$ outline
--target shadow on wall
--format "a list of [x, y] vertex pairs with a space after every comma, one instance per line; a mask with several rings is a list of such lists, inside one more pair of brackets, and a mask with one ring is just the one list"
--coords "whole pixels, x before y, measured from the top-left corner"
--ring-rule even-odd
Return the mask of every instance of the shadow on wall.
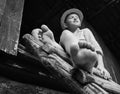
[[95, 37], [102, 49], [104, 54], [104, 57], [103, 58], [106, 69], [109, 71], [113, 79], [116, 83], [120, 84], [120, 78], [119, 80], [120, 76], [120, 71], [119, 66], [115, 58], [104, 43], [104, 41], [102, 41], [102, 36], [101, 38], [98, 34], [97, 36], [97, 31], [95, 31], [91, 25], [90, 25], [85, 21], [84, 20], [82, 25], [84, 25], [81, 27], [85, 28], [86, 27], [90, 29], [93, 33]]

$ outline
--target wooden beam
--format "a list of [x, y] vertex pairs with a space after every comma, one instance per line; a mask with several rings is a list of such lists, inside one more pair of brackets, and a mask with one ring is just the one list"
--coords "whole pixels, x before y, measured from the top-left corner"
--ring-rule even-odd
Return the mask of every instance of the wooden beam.
[[[41, 69], [38, 70], [40, 71], [33, 72], [36, 70], [31, 70], [31, 69], [25, 66], [21, 66], [18, 64], [19, 63], [12, 60], [8, 60], [10, 59], [6, 60], [0, 64], [0, 72], [1, 76], [2, 76], [11, 80], [23, 83], [34, 85], [42, 87], [44, 87], [58, 91], [64, 92], [68, 92], [69, 90], [66, 89], [65, 85], [63, 85], [59, 79], [56, 79], [49, 75], [48, 75], [41, 71]], [[25, 55], [23, 54], [22, 54], [23, 56]]]
[[[90, 76], [87, 80], [86, 77], [86, 73], [83, 73], [86, 71], [82, 71], [78, 72], [78, 77], [77, 76], [74, 78], [72, 73], [73, 67], [66, 62], [65, 60], [60, 57], [55, 53], [51, 53], [52, 49], [51, 50], [52, 47], [49, 48], [51, 49], [44, 50], [46, 47], [41, 47], [47, 44], [44, 44], [44, 42], [36, 40], [34, 37], [29, 34], [26, 34], [24, 37], [25, 42], [26, 40], [26, 46], [34, 56], [38, 58], [39, 62], [39, 63], [43, 64], [43, 65], [51, 74], [51, 75], [57, 79], [60, 79], [62, 84], [66, 85], [66, 88], [71, 92], [75, 94], [86, 94], [88, 92], [92, 92], [88, 94], [99, 94], [95, 92], [98, 92], [104, 94], [108, 94], [108, 92], [103, 89], [98, 85], [95, 82], [94, 84], [96, 85], [92, 85], [93, 81], [93, 79], [90, 79]], [[80, 79], [76, 80], [75, 78], [77, 77], [78, 78], [80, 75]], [[45, 53], [47, 54], [43, 54], [43, 52]]]

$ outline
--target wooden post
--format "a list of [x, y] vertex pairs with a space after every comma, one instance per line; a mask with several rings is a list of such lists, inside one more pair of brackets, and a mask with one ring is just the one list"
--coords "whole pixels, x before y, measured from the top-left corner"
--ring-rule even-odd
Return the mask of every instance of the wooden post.
[[17, 55], [18, 41], [19, 43], [20, 28], [21, 24], [22, 16], [24, 1], [25, 0], [0, 0], [0, 50], [2, 50], [7, 53], [14, 55]]

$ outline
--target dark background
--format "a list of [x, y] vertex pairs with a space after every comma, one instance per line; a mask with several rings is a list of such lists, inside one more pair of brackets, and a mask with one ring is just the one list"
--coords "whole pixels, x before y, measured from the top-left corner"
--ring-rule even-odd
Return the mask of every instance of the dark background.
[[119, 52], [120, 46], [120, 5], [120, 1], [118, 0], [25, 0], [23, 15], [22, 23], [21, 27], [21, 31], [20, 42], [22, 42], [22, 36], [26, 33], [31, 33], [32, 29], [37, 28], [41, 28], [39, 27], [43, 24], [45, 24], [53, 31], [56, 41], [59, 42], [59, 38], [62, 31], [61, 27], [60, 26], [60, 18], [63, 12], [68, 9], [71, 8], [77, 8], [81, 10], [83, 12], [84, 16], [83, 27], [88, 27], [93, 30], [94, 34], [99, 37], [96, 37], [99, 41], [100, 44], [103, 49], [105, 56], [104, 56], [106, 64], [105, 62], [105, 64], [108, 70], [111, 74], [113, 78], [116, 82], [120, 83], [120, 66], [120, 60], [119, 55], [120, 57], [120, 50]]

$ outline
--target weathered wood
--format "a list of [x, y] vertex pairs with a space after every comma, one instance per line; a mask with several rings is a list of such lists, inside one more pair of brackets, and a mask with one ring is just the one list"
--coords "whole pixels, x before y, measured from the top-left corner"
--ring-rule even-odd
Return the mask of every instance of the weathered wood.
[[6, 4], [6, 0], [0, 0], [0, 25], [1, 23], [1, 19], [4, 13], [4, 9]]
[[[50, 75], [49, 74], [48, 76], [49, 72], [48, 70], [46, 75], [46, 70], [44, 73], [43, 66], [42, 67], [40, 63], [38, 65], [37, 63], [37, 68], [39, 68], [39, 70], [36, 70], [34, 66], [35, 66], [34, 63], [36, 63], [31, 61], [29, 62], [26, 60], [24, 60], [24, 57], [29, 58], [29, 57], [34, 59], [33, 60], [33, 61], [37, 61], [39, 62], [38, 60], [33, 57], [33, 56], [28, 53], [25, 54], [21, 53], [22, 56], [24, 61], [20, 60], [14, 61], [14, 60], [13, 56], [12, 58], [5, 57], [8, 59], [6, 60], [7, 59], [1, 60], [0, 58], [0, 61], [2, 61], [0, 64], [0, 72], [1, 76], [2, 76], [6, 77], [15, 81], [18, 81], [24, 83], [28, 83], [28, 84], [40, 86], [55, 90], [59, 92], [59, 91], [63, 92], [67, 92], [70, 91], [65, 88], [65, 85], [62, 84], [60, 80], [54, 78]], [[29, 63], [33, 63], [33, 67], [32, 65], [31, 68]], [[20, 53], [20, 51], [17, 56], [17, 57], [15, 56], [16, 59]], [[25, 63], [28, 62], [28, 64]], [[24, 63], [26, 64], [23, 64]]]
[[[83, 71], [84, 70], [79, 70], [75, 73], [77, 74], [73, 74], [77, 77], [75, 78], [79, 83], [83, 83], [84, 85], [85, 82], [89, 82], [87, 83], [91, 82], [96, 84], [103, 88], [105, 90], [109, 92], [115, 93], [116, 94], [120, 94], [120, 85], [116, 83], [110, 79], [111, 80], [107, 80], [102, 77], [92, 74], [94, 75], [92, 75], [88, 73]], [[81, 73], [82, 75], [83, 76], [80, 75]], [[84, 75], [84, 79], [83, 78]], [[81, 80], [82, 78], [83, 80]]]
[[[63, 61], [65, 60], [63, 60], [58, 56], [55, 54], [51, 55], [48, 56], [50, 57], [55, 60], [56, 60], [58, 64], [56, 66], [56, 70], [62, 69], [63, 72], [60, 73], [63, 74], [67, 76], [71, 76], [70, 72], [71, 73], [72, 66], [71, 66], [68, 64]], [[102, 92], [104, 94], [108, 94], [108, 93], [98, 86], [97, 85], [95, 86], [93, 82], [93, 85], [91, 84], [86, 85], [84, 88], [85, 92], [89, 92], [90, 93], [91, 91], [91, 94], [97, 94]], [[31, 55], [23, 50], [22, 52], [24, 55], [28, 55], [27, 56], [32, 58], [36, 60], [40, 60], [39, 59], [35, 57], [32, 55]], [[83, 83], [86, 84], [84, 83], [89, 81], [85, 81], [85, 78], [83, 81], [84, 76], [83, 78], [84, 72], [83, 74], [81, 70], [81, 73], [80, 73], [82, 77], [81, 76], [80, 80], [83, 85]], [[55, 76], [59, 81], [60, 79], [60, 77], [59, 79], [58, 74], [53, 74], [54, 72], [52, 74], [54, 78]], [[45, 63], [46, 61], [46, 59], [45, 60], [43, 63]], [[47, 61], [48, 62], [49, 62], [51, 61]], [[53, 66], [53, 61], [52, 64]], [[50, 60], [49, 58], [48, 60]], [[40, 63], [39, 61], [38, 63]], [[60, 62], [62, 63], [59, 63]], [[64, 85], [65, 87], [65, 84]]]
[[[35, 41], [33, 37], [30, 35], [28, 34], [24, 36], [24, 38], [27, 42], [28, 46], [26, 47], [30, 47], [28, 49], [32, 48], [31, 49], [31, 52], [32, 50], [34, 54], [35, 52], [34, 56], [35, 54], [38, 58], [40, 62], [38, 63], [42, 63], [44, 66], [45, 67], [47, 68], [50, 73], [51, 71], [52, 76], [53, 74], [56, 79], [61, 79], [61, 82], [67, 86], [66, 88], [69, 90], [70, 90], [70, 92], [77, 94], [85, 94], [83, 90], [81, 88], [79, 84], [77, 84], [77, 82], [70, 77], [69, 73], [68, 73], [63, 70], [59, 68], [59, 64], [55, 63], [58, 62], [49, 56], [48, 58], [47, 54], [45, 55], [42, 54], [41, 56], [40, 51], [39, 49], [41, 48], [39, 48], [41, 44], [41, 42], [39, 45], [39, 42], [33, 42]], [[65, 74], [60, 74], [63, 73]]]
[[[28, 34], [24, 36], [24, 38], [27, 42], [29, 49], [30, 50], [34, 52], [32, 53], [36, 53], [33, 55], [36, 55], [36, 58], [37, 56], [40, 62], [38, 62], [43, 64], [45, 68], [49, 70], [50, 73], [51, 71], [52, 76], [56, 78], [56, 79], [60, 79], [63, 84], [67, 85], [67, 88], [69, 88], [71, 92], [78, 94], [87, 94], [85, 93], [89, 92], [89, 94], [99, 94], [94, 91], [97, 91], [103, 94], [109, 94], [106, 91], [97, 85], [96, 86], [100, 88], [101, 89], [99, 89], [94, 86], [88, 85], [89, 86], [85, 85], [85, 84], [92, 82], [91, 79], [87, 79], [87, 82], [86, 79], [86, 74], [81, 71], [79, 73], [81, 76], [82, 77], [78, 80], [81, 81], [80, 83], [72, 77], [71, 71], [73, 68], [72, 66], [67, 63], [67, 62], [62, 59], [57, 55], [55, 53], [51, 53], [51, 50], [45, 50], [46, 54], [40, 54], [41, 52], [39, 51], [44, 51], [44, 50], [41, 46], [40, 47], [41, 43], [39, 43], [40, 41], [37, 43], [38, 42], [33, 42], [35, 41], [33, 37], [30, 35]], [[40, 50], [41, 49], [43, 50]], [[85, 87], [87, 88], [84, 88]]]
[[22, 18], [22, 14], [23, 10], [24, 0], [0, 0], [0, 14], [1, 18], [0, 16], [1, 20], [0, 33], [0, 49], [10, 54], [15, 55], [17, 54], [17, 48], [19, 40], [20, 30], [21, 22]]
[[112, 80], [110, 81], [103, 79], [100, 78], [96, 76], [93, 76], [89, 75], [90, 77], [94, 79], [94, 81], [93, 82], [97, 84], [103, 88], [108, 91], [116, 94], [120, 94], [120, 85], [119, 85], [113, 81]]
[[[23, 40], [25, 37], [25, 42], [26, 40], [25, 45], [27, 47], [26, 51], [27, 49], [30, 53], [34, 54], [34, 49], [32, 49], [30, 45], [33, 44], [38, 48], [41, 47], [42, 49], [43, 50], [47, 53], [51, 54], [49, 53], [55, 53], [63, 59], [69, 63], [72, 64], [72, 63], [65, 52], [63, 52], [63, 50], [57, 48], [49, 44], [47, 44], [39, 40], [38, 40], [29, 34], [25, 34], [23, 37]], [[28, 41], [31, 40], [33, 41]], [[26, 43], [27, 43], [27, 44], [26, 45]], [[36, 53], [35, 52], [35, 54], [36, 54]]]

